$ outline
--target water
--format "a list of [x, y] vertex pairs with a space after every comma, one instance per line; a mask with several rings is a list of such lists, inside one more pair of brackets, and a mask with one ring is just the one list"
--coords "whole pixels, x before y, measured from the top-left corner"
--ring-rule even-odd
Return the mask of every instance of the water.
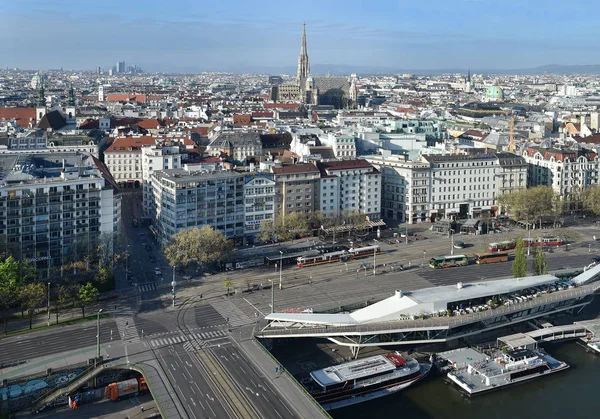
[[448, 419], [540, 418], [585, 418], [600, 417], [600, 355], [587, 351], [575, 342], [543, 345], [547, 352], [555, 357], [568, 363], [571, 367], [565, 371], [536, 379], [529, 382], [470, 398], [462, 396], [455, 388], [445, 382], [442, 376], [432, 376], [401, 392], [375, 400], [330, 412], [334, 419], [383, 418], [396, 418], [419, 419], [423, 418]]

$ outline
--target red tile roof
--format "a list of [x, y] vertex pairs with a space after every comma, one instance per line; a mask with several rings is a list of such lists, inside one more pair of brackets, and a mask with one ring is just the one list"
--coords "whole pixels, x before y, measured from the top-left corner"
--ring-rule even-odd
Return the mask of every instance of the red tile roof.
[[153, 145], [156, 143], [156, 139], [152, 136], [143, 136], [141, 137], [121, 137], [110, 139], [108, 140], [109, 146], [104, 153], [120, 152], [129, 151], [134, 151], [141, 152], [141, 147], [146, 146]]
[[283, 167], [275, 167], [272, 169], [274, 174], [280, 175], [300, 173], [318, 173], [319, 171], [315, 165], [311, 163], [300, 163], [300, 164], [281, 166]]
[[368, 168], [373, 169], [373, 166], [365, 160], [359, 159], [354, 160], [333, 161], [325, 162], [319, 162], [318, 165], [321, 170], [344, 170], [364, 168]]
[[[110, 102], [112, 101], [117, 102], [128, 102], [126, 101], [142, 103], [146, 101], [146, 94], [108, 94], [104, 100]], [[159, 100], [163, 98], [161, 95], [148, 95], [148, 100]]]
[[0, 119], [12, 120], [14, 119], [18, 125], [24, 128], [28, 128], [30, 125], [35, 125], [36, 113], [36, 108], [0, 108]]
[[137, 123], [137, 124], [140, 128], [147, 129], [156, 129], [159, 127], [165, 126], [163, 122], [157, 119], [144, 119]]

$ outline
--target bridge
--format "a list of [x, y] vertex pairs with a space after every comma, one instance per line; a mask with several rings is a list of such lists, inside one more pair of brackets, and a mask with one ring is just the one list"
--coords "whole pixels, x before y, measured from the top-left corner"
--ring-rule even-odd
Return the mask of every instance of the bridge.
[[501, 343], [513, 349], [526, 347], [527, 348], [534, 347], [541, 342], [550, 342], [562, 340], [600, 336], [600, 319], [576, 322], [569, 325], [564, 325], [542, 328], [531, 332], [514, 334], [501, 337], [497, 339], [499, 344]]

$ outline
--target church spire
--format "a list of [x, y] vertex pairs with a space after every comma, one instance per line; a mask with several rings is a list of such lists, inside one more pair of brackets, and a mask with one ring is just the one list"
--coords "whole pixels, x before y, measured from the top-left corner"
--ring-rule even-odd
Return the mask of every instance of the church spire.
[[72, 83], [70, 85], [68, 96], [68, 105], [71, 106], [75, 106], [75, 100], [74, 91]]
[[43, 79], [40, 83], [40, 87], [38, 91], [38, 95], [37, 106], [40, 107], [44, 107], [46, 106], [46, 102], [44, 86]]
[[302, 42], [301, 47], [301, 52], [298, 59], [297, 82], [301, 85], [303, 84], [303, 80], [307, 78], [310, 73], [309, 59], [308, 57], [306, 43], [306, 24], [303, 22]]

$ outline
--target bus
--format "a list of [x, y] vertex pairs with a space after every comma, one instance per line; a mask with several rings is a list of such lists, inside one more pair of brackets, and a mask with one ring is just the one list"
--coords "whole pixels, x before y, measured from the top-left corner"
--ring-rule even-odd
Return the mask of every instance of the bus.
[[503, 262], [508, 262], [508, 253], [504, 251], [499, 252], [479, 253], [475, 255], [475, 260], [476, 264], [483, 264]]
[[455, 255], [451, 256], [434, 257], [430, 259], [429, 264], [430, 268], [435, 269], [440, 269], [459, 266], [464, 266], [468, 265], [469, 261], [468, 257], [464, 255]]

